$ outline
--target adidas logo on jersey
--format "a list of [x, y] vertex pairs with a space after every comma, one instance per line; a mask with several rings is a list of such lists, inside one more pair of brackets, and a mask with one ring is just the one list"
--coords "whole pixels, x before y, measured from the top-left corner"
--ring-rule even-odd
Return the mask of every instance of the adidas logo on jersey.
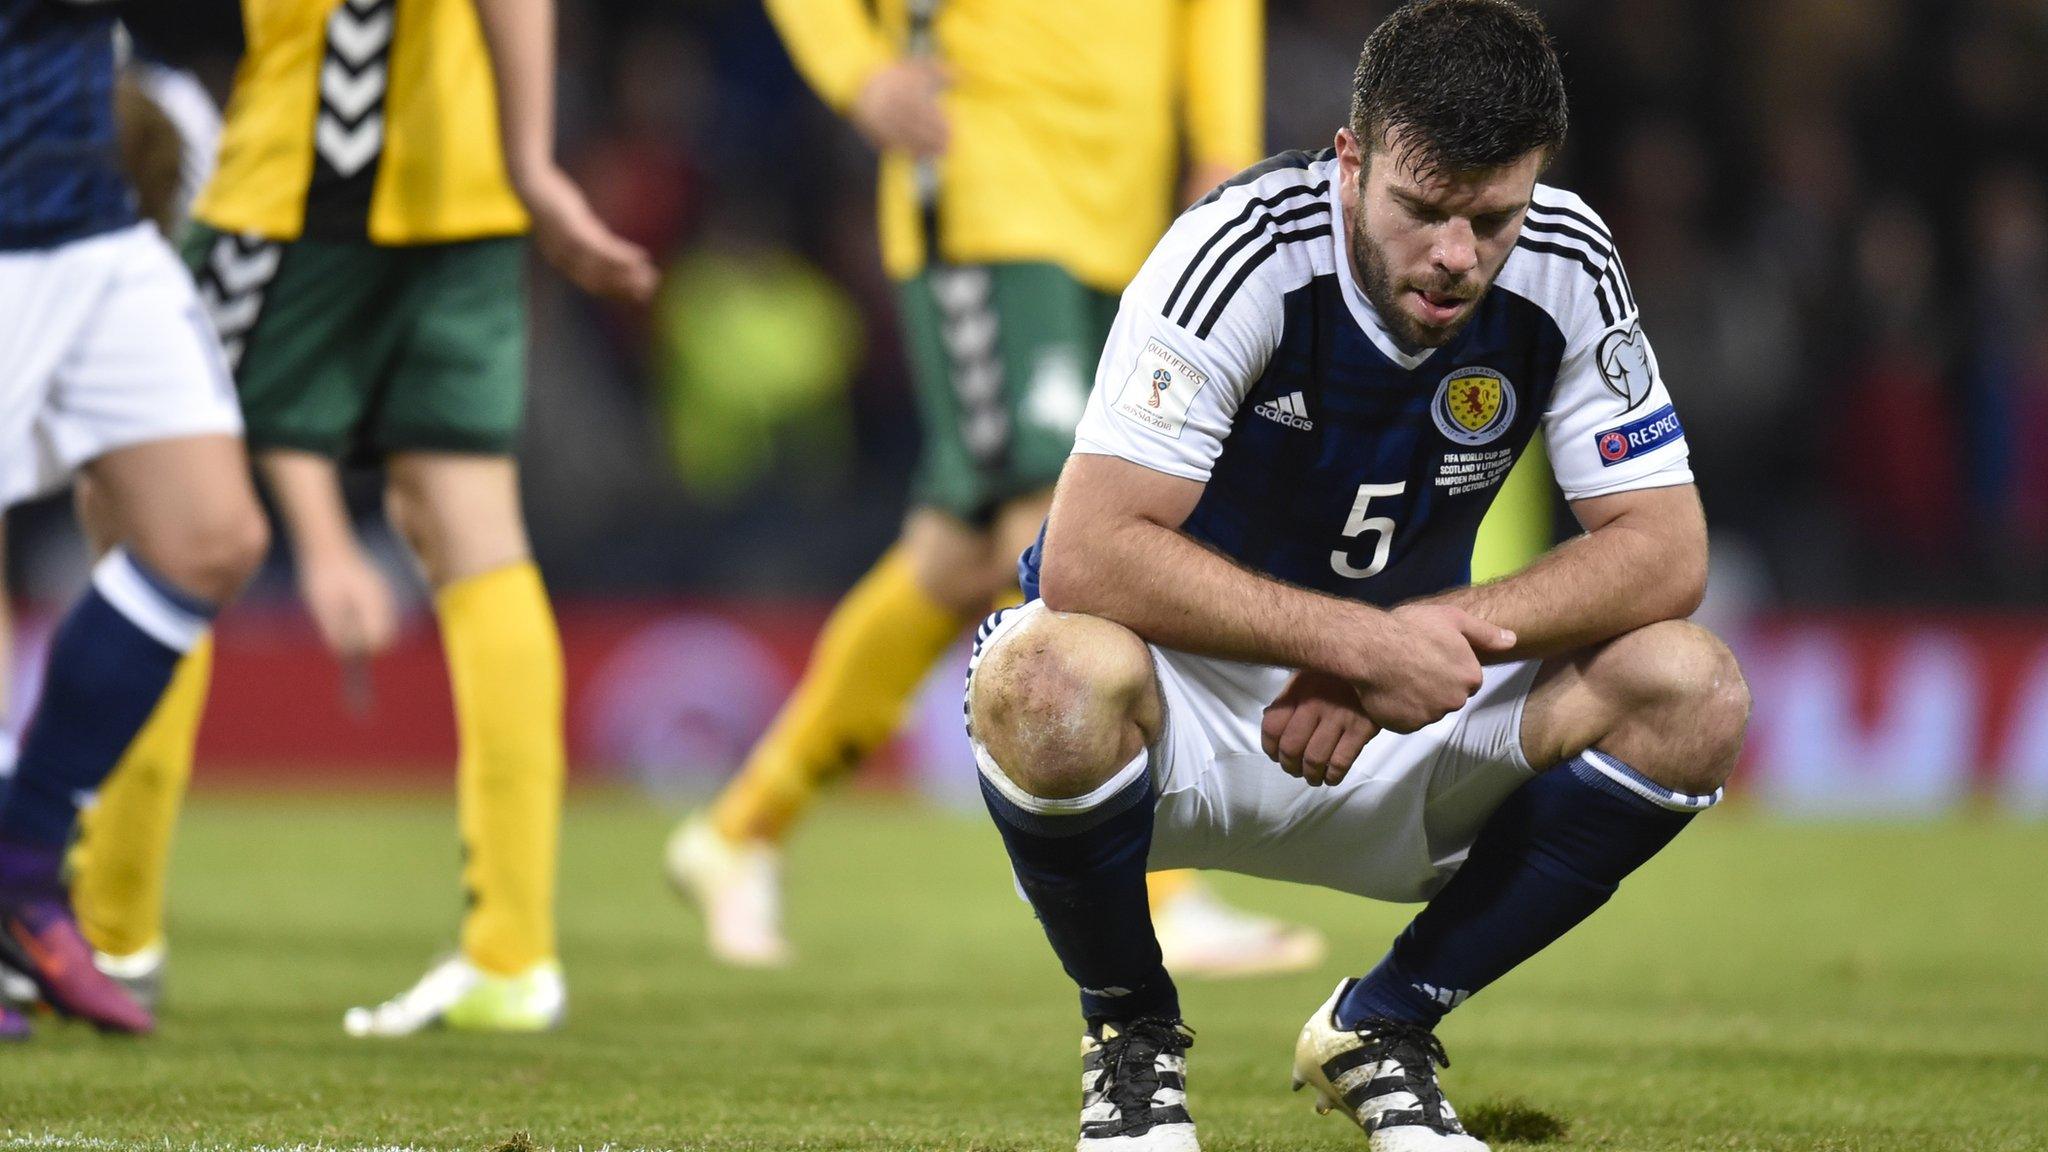
[[1314, 429], [1314, 422], [1307, 415], [1304, 395], [1300, 390], [1256, 405], [1254, 411], [1259, 415], [1280, 424], [1300, 430], [1307, 431]]

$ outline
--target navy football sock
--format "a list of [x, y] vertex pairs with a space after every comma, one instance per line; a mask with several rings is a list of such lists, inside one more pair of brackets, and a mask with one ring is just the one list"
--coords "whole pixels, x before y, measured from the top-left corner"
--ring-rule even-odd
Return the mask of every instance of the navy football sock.
[[1338, 1024], [1347, 1027], [1374, 1016], [1434, 1027], [1447, 1011], [1556, 940], [1606, 902], [1626, 876], [1661, 850], [1697, 813], [1720, 800], [1720, 789], [1704, 797], [1678, 793], [1653, 782], [1612, 757], [1590, 750], [1522, 785], [1489, 817], [1456, 875], [1409, 925], [1380, 964], [1347, 992], [1337, 1007]]
[[59, 849], [68, 841], [79, 809], [112, 770], [165, 691], [180, 657], [203, 636], [214, 608], [176, 589], [117, 548], [95, 566], [90, 587], [59, 625], [51, 641], [39, 704], [22, 737], [13, 781], [0, 805], [0, 842], [31, 849]]
[[1144, 1018], [1179, 1019], [1178, 993], [1164, 967], [1150, 918], [1146, 876], [1156, 798], [1143, 753], [1093, 794], [1068, 800], [1046, 800], [1024, 794], [977, 748], [982, 763], [981, 791], [1002, 835], [1019, 884], [1029, 900], [1066, 972], [1079, 985], [1082, 1013], [1090, 1022]]

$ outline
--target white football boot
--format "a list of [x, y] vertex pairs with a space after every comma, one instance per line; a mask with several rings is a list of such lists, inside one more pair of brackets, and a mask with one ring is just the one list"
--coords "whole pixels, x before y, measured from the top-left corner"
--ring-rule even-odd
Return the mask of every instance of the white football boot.
[[1154, 929], [1166, 967], [1174, 976], [1240, 977], [1297, 972], [1313, 968], [1323, 961], [1327, 950], [1324, 936], [1314, 929], [1254, 914], [1225, 903], [1204, 884], [1194, 884], [1163, 902], [1153, 913]]
[[1487, 1145], [1466, 1133], [1438, 1084], [1435, 1068], [1449, 1064], [1439, 1039], [1428, 1028], [1381, 1019], [1366, 1020], [1357, 1031], [1341, 1028], [1334, 1017], [1338, 1003], [1354, 981], [1346, 979], [1305, 1024], [1298, 1039], [1294, 1063], [1294, 1089], [1314, 1088], [1318, 1115], [1337, 1109], [1368, 1133], [1371, 1152], [1487, 1152]]
[[124, 988], [135, 1001], [153, 1013], [160, 1003], [167, 966], [167, 944], [160, 939], [132, 953], [119, 955], [94, 950], [93, 963], [98, 970]]
[[1083, 1103], [1077, 1152], [1200, 1152], [1193, 1122], [1186, 1108], [1186, 1051], [1193, 1043], [1192, 1032], [1176, 1020], [1142, 1019], [1123, 1023], [1103, 1022], [1085, 1033], [1082, 1040], [1083, 1074]]
[[729, 965], [746, 968], [777, 968], [789, 965], [793, 952], [783, 934], [780, 874], [781, 852], [764, 841], [730, 842], [717, 831], [706, 814], [698, 812], [679, 824], [668, 840], [665, 853], [666, 872], [672, 884], [704, 917], [708, 946], [714, 958]]
[[548, 1031], [560, 1027], [566, 1018], [566, 986], [559, 962], [546, 960], [514, 976], [499, 976], [484, 971], [458, 956], [435, 964], [414, 987], [377, 1006], [350, 1008], [344, 1018], [344, 1030], [351, 1037], [402, 1037], [439, 1027], [471, 1031], [524, 1033]]
[[40, 991], [32, 980], [8, 967], [0, 966], [0, 1004], [21, 1008], [36, 1006], [40, 999]]

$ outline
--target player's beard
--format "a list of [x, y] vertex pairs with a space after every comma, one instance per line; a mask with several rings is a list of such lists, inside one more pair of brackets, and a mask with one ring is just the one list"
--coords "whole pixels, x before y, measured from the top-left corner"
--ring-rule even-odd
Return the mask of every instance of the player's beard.
[[[1370, 241], [1365, 225], [1364, 198], [1362, 188], [1349, 213], [1347, 242], [1355, 274], [1365, 296], [1398, 343], [1407, 349], [1436, 348], [1449, 344], [1478, 313], [1478, 301], [1492, 285], [1490, 279], [1473, 292], [1473, 276], [1460, 280], [1440, 279], [1426, 284], [1405, 283], [1397, 288], [1381, 251]], [[1401, 296], [1410, 289], [1471, 297], [1473, 301], [1456, 320], [1443, 327], [1427, 326], [1417, 319], [1401, 304]]]

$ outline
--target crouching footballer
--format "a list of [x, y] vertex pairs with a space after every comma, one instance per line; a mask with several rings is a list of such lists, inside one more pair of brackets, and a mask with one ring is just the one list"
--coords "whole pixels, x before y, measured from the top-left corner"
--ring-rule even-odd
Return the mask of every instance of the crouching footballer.
[[[1749, 693], [1726, 645], [1686, 620], [1703, 595], [1708, 545], [1684, 436], [1607, 226], [1576, 196], [1537, 182], [1566, 135], [1566, 99], [1556, 56], [1537, 17], [1507, 0], [1421, 0], [1394, 13], [1364, 44], [1350, 118], [1330, 151], [1278, 155], [1235, 178], [1178, 219], [1125, 294], [1045, 530], [1021, 564], [1028, 602], [983, 624], [968, 685], [968, 719], [983, 792], [1023, 889], [1079, 994], [1085, 1025], [1080, 1150], [1195, 1150], [1185, 1057], [1192, 1043], [1147, 914], [1146, 869], [1214, 867], [1425, 906], [1371, 972], [1343, 981], [1302, 1027], [1293, 1065], [1296, 1084], [1361, 1125], [1376, 1152], [1480, 1152], [1438, 1085], [1440, 1019], [1579, 923], [1721, 795], [1748, 721]], [[1513, 577], [1469, 587], [1474, 535], [1503, 478], [1538, 434], [1583, 531]]]

